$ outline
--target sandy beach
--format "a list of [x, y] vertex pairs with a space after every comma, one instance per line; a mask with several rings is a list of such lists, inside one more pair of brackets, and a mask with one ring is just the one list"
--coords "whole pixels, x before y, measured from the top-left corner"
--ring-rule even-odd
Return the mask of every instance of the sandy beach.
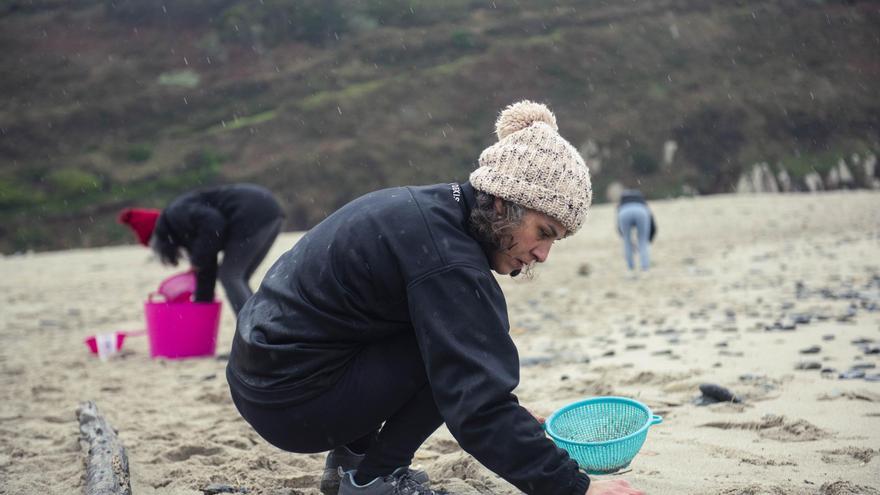
[[[733, 495], [880, 494], [880, 267], [880, 192], [853, 191], [816, 194], [711, 196], [651, 202], [660, 229], [652, 251], [652, 271], [635, 278], [627, 275], [610, 205], [595, 205], [581, 234], [559, 242], [533, 280], [500, 279], [508, 299], [512, 333], [520, 351], [522, 370], [518, 398], [533, 411], [545, 415], [572, 401], [599, 394], [636, 397], [664, 419], [650, 429], [644, 447], [622, 476], [647, 493]], [[325, 455], [286, 454], [264, 442], [238, 415], [230, 399], [223, 371], [235, 326], [231, 310], [224, 306], [216, 359], [150, 360], [147, 337], [129, 337], [120, 354], [103, 362], [89, 352], [82, 340], [95, 333], [144, 329], [143, 302], [163, 278], [179, 270], [162, 267], [143, 246], [128, 246], [7, 256], [0, 261], [0, 494], [78, 493], [83, 491], [84, 459], [75, 411], [80, 402], [93, 399], [126, 445], [134, 494], [199, 494], [212, 483], [245, 489], [252, 494], [316, 494]], [[460, 449], [448, 431], [441, 429], [417, 452], [415, 464], [427, 471], [436, 485], [458, 494], [519, 493]], [[740, 403], [695, 404], [702, 383], [715, 383], [739, 395]], [[299, 233], [283, 233], [251, 282], [255, 289], [270, 264], [299, 238]]]

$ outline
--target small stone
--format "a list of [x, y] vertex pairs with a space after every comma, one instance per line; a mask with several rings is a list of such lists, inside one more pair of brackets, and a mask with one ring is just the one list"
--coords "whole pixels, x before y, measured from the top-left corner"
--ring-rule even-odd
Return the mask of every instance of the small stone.
[[831, 334], [827, 334], [822, 336], [823, 341], [830, 341], [835, 339], [835, 335]]
[[822, 364], [818, 362], [812, 361], [805, 361], [797, 364], [795, 369], [802, 370], [813, 370], [822, 368]]
[[521, 359], [520, 365], [523, 367], [527, 367], [540, 365], [545, 364], [552, 362], [553, 358], [549, 356], [533, 356], [531, 357], [525, 357]]
[[796, 324], [793, 320], [789, 319], [786, 319], [778, 322], [778, 328], [784, 331], [791, 331], [796, 329]]
[[581, 276], [589, 276], [591, 272], [591, 268], [589, 264], [587, 263], [583, 263], [579, 266], [578, 273]]
[[867, 374], [863, 377], [866, 381], [875, 382], [880, 382], [880, 373], [874, 373], [872, 374]]
[[816, 345], [813, 345], [800, 351], [801, 354], [816, 354], [820, 352], [821, 351], [821, 347]]
[[795, 324], [809, 324], [812, 319], [814, 315], [808, 314], [796, 314], [792, 315], [792, 319]]
[[236, 487], [231, 485], [218, 483], [213, 483], [201, 489], [204, 495], [214, 495], [222, 493], [248, 493], [247, 489], [243, 487]]
[[860, 369], [862, 370], [873, 369], [877, 366], [873, 363], [857, 363], [853, 365], [852, 364], [851, 369]]
[[699, 384], [699, 388], [702, 395], [698, 400], [698, 405], [704, 405], [719, 402], [732, 402], [739, 403], [740, 399], [729, 390], [719, 385], [709, 383]]
[[855, 379], [864, 378], [866, 374], [863, 370], [855, 369], [851, 369], [847, 371], [839, 374], [837, 378], [844, 379]]
[[645, 344], [629, 344], [624, 348], [627, 350], [640, 350], [645, 348]]

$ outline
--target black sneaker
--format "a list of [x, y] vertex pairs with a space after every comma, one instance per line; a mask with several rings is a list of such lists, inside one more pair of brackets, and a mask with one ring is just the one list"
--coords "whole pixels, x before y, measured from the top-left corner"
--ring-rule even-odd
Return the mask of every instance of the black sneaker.
[[432, 490], [426, 485], [418, 481], [411, 475], [412, 471], [405, 468], [399, 468], [394, 474], [381, 478], [377, 478], [364, 485], [357, 485], [353, 479], [354, 471], [345, 472], [341, 480], [338, 495], [454, 495], [444, 490]]
[[[323, 495], [335, 495], [339, 492], [340, 482], [345, 472], [356, 469], [365, 456], [364, 454], [357, 454], [353, 452], [346, 447], [342, 446], [329, 452], [325, 462], [325, 466], [320, 483], [320, 490]], [[396, 477], [400, 477], [405, 474], [417, 482], [427, 486], [430, 482], [428, 475], [425, 471], [412, 469], [406, 467], [402, 467], [395, 470], [391, 476]]]
[[365, 456], [364, 454], [357, 454], [351, 451], [347, 447], [343, 446], [329, 452], [325, 462], [325, 466], [320, 483], [320, 490], [323, 495], [336, 495], [339, 491], [341, 477], [344, 472], [356, 469]]

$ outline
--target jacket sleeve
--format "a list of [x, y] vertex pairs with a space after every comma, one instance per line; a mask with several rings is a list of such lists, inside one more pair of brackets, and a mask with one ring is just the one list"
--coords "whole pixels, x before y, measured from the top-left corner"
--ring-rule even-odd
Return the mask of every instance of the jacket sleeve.
[[463, 448], [485, 466], [528, 494], [564, 494], [584, 495], [589, 484], [589, 478], [578, 470], [578, 464], [546, 437], [540, 424], [528, 411], [521, 407], [512, 391], [519, 382], [519, 360], [515, 346], [509, 335], [505, 300], [491, 273], [468, 267], [452, 267], [416, 281], [408, 287], [409, 309], [435, 401], [449, 430]]
[[218, 267], [217, 259], [219, 251], [222, 250], [225, 234], [226, 221], [218, 211], [205, 206], [195, 206], [191, 212], [191, 224], [194, 230], [189, 252], [190, 261], [196, 272], [196, 286], [194, 301], [209, 302], [214, 300], [214, 292]]

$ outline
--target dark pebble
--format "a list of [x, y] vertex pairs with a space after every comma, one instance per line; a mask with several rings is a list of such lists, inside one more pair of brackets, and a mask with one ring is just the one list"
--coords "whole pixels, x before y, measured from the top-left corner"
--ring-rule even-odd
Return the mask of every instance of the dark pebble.
[[795, 369], [802, 370], [813, 370], [822, 368], [822, 364], [818, 362], [812, 361], [805, 361], [797, 364]]
[[863, 349], [864, 353], [867, 354], [871, 355], [876, 354], [880, 354], [880, 346], [864, 346]]
[[672, 350], [666, 349], [664, 350], [660, 350], [652, 352], [652, 355], [659, 356], [664, 355], [668, 355], [672, 354]]
[[812, 319], [813, 315], [809, 314], [796, 314], [792, 316], [792, 319], [795, 324], [809, 324]]
[[851, 343], [856, 345], [869, 344], [873, 343], [873, 339], [865, 338], [860, 338], [852, 340], [851, 339]]
[[603, 357], [610, 357], [615, 355], [617, 353], [613, 350], [609, 350], [602, 354]]
[[853, 365], [852, 365], [850, 369], [859, 369], [864, 370], [869, 369], [873, 369], [877, 366], [873, 363], [858, 363]]
[[857, 379], [865, 377], [865, 371], [856, 369], [851, 369], [838, 375], [838, 378], [843, 379]]
[[863, 377], [866, 381], [875, 382], [880, 382], [880, 373], [875, 373], [873, 374], [867, 374]]
[[229, 357], [229, 353], [221, 353], [216, 355], [215, 359], [219, 361], [228, 361]]
[[835, 339], [835, 335], [831, 334], [825, 334], [827, 335], [823, 335], [822, 338], [825, 341], [830, 341]]
[[246, 493], [249, 491], [243, 487], [237, 487], [230, 485], [224, 484], [214, 483], [200, 489], [206, 495], [214, 495], [222, 493]]
[[645, 348], [645, 344], [629, 344], [624, 348], [627, 350], [640, 350]]
[[820, 352], [822, 347], [815, 345], [801, 350], [800, 351], [801, 354], [816, 354]]
[[717, 402], [740, 402], [739, 398], [729, 390], [716, 384], [703, 383], [698, 386], [702, 395], [698, 400], [700, 405], [710, 404]]
[[563, 375], [560, 377], [560, 381], [565, 381], [569, 379], [569, 376], [567, 375]]

